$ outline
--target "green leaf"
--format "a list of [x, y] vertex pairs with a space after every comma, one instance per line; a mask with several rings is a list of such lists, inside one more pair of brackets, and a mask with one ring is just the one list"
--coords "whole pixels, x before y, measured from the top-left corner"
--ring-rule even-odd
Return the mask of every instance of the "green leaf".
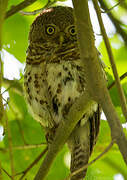
[[10, 98], [9, 104], [11, 108], [10, 110], [13, 114], [14, 111], [14, 114], [18, 114], [16, 115], [21, 118], [24, 117], [24, 116], [27, 112], [27, 106], [25, 101], [24, 96], [20, 96], [20, 95], [12, 91], [11, 92], [11, 88], [9, 92]]
[[20, 62], [24, 62], [25, 60], [26, 52], [28, 44], [28, 39], [29, 25], [25, 17], [18, 14], [15, 14], [17, 15], [11, 17], [5, 21], [3, 31], [4, 38], [3, 39], [4, 44], [3, 46], [5, 50], [6, 50], [15, 56]]
[[102, 157], [94, 163], [88, 168], [87, 176], [87, 180], [88, 179], [96, 180], [94, 179], [102, 180], [100, 179], [104, 180], [106, 179], [110, 180], [113, 180], [115, 175], [117, 174], [121, 174], [124, 178], [125, 179], [127, 179], [126, 166], [124, 162], [120, 152], [118, 151], [120, 150], [109, 150], [109, 152], [107, 153]]

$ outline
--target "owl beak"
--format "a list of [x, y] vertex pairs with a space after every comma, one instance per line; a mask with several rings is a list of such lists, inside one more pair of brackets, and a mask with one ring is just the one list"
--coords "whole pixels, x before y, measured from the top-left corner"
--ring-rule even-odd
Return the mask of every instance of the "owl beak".
[[65, 33], [61, 32], [59, 38], [59, 43], [61, 47], [64, 41], [64, 34]]

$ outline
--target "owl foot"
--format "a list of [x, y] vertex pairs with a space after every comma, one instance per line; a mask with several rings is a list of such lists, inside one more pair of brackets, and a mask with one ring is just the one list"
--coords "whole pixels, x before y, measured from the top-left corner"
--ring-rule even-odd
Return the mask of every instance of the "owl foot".
[[58, 125], [56, 125], [56, 126], [50, 129], [48, 129], [48, 130], [45, 137], [46, 137], [47, 143], [50, 144], [53, 142], [55, 136], [56, 130], [58, 127]]

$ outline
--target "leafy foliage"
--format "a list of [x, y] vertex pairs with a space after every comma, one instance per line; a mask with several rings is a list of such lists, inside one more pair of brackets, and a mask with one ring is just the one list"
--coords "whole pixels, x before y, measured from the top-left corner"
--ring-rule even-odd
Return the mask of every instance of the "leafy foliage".
[[[33, 145], [40, 144], [46, 142], [43, 131], [40, 125], [35, 121], [34, 121], [29, 112], [26, 104], [23, 95], [21, 96], [12, 91], [10, 87], [9, 93], [9, 97], [10, 97], [7, 109], [7, 113], [9, 125], [11, 131], [12, 139], [12, 143], [13, 147], [22, 146], [31, 144]], [[30, 25], [36, 16], [23, 16], [18, 13], [13, 16], [7, 19], [4, 24], [3, 35], [3, 48], [10, 53], [19, 61], [23, 64], [25, 61], [26, 51], [28, 44], [28, 34]], [[120, 173], [126, 180], [127, 178], [126, 167], [124, 163], [121, 155], [117, 146], [113, 145], [109, 152], [100, 159], [90, 166], [89, 166], [86, 179], [93, 179], [91, 180], [100, 179], [105, 180], [103, 179], [113, 180], [115, 175]], [[37, 157], [42, 151], [46, 145], [42, 145], [41, 147], [37, 147], [32, 149], [13, 149], [13, 153], [15, 173], [23, 172]], [[110, 39], [110, 40], [118, 69], [119, 74], [121, 75], [127, 71], [127, 48], [119, 36], [115, 34]], [[68, 152], [68, 148], [65, 146], [61, 151], [57, 157], [46, 179], [49, 180], [53, 179], [55, 180], [64, 179], [68, 175], [69, 171], [67, 164], [67, 161], [65, 164], [65, 156]], [[111, 133], [107, 121], [102, 120], [101, 123], [100, 132], [96, 146], [92, 155], [91, 160], [98, 156], [108, 145], [111, 141]], [[8, 134], [6, 130], [3, 140], [0, 143], [0, 154], [1, 166], [11, 175], [10, 164], [9, 152]], [[125, 118], [124, 118], [121, 110], [120, 105], [118, 94], [115, 86], [109, 91], [114, 105], [121, 121], [121, 123], [125, 123]], [[104, 42], [102, 40], [98, 48], [102, 55], [102, 58], [106, 64], [110, 67], [108, 59], [107, 53], [104, 46]], [[41, 8], [47, 3], [47, 0], [43, 1], [39, 0], [24, 10], [30, 11]], [[33, 168], [32, 167], [26, 176], [27, 180], [33, 179], [40, 165], [40, 160]], [[114, 80], [111, 70], [107, 68], [108, 78], [108, 82], [109, 84]], [[11, 6], [23, 2], [20, 0], [13, 0], [9, 2], [8, 10]], [[122, 84], [126, 97], [127, 99], [127, 77]], [[119, 16], [125, 13], [124, 9], [118, 8]], [[10, 179], [5, 172], [2, 173], [3, 179]], [[15, 176], [17, 180], [22, 174]], [[127, 130], [124, 129], [124, 130], [127, 135]]]

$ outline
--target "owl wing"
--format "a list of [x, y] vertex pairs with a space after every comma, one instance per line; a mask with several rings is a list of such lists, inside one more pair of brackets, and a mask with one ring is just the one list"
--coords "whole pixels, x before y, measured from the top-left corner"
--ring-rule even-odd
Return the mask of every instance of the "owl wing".
[[48, 93], [48, 85], [46, 79], [46, 64], [45, 57], [46, 57], [45, 53], [46, 53], [45, 49], [38, 44], [30, 44], [27, 51], [26, 66], [24, 76], [24, 90], [27, 102], [28, 102], [29, 108], [33, 116], [36, 120], [40, 122], [43, 127], [51, 127], [54, 125], [53, 120], [51, 116], [50, 105], [50, 96]]
[[[71, 168], [70, 166], [71, 173], [72, 173], [81, 168], [87, 164], [90, 156], [92, 152], [93, 148], [96, 143], [97, 137], [99, 131], [100, 117], [100, 108], [98, 105], [98, 108], [96, 112], [88, 119], [86, 123], [82, 126], [78, 123], [69, 138], [68, 143], [69, 148], [71, 152]], [[71, 180], [83, 180], [84, 176], [85, 177], [87, 169], [86, 169], [82, 171], [71, 177]]]

